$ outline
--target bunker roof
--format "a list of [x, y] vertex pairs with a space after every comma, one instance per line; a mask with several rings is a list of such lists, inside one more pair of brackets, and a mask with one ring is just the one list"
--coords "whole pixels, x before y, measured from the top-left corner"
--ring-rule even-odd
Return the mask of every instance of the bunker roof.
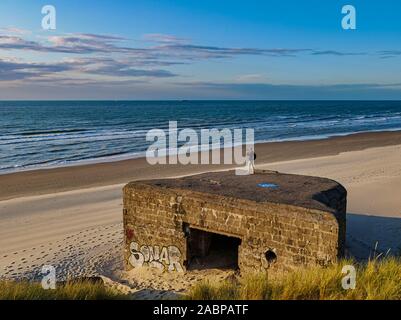
[[144, 184], [156, 187], [169, 189], [191, 191], [253, 201], [259, 203], [268, 202], [292, 205], [307, 208], [335, 212], [335, 206], [338, 202], [337, 200], [347, 193], [345, 188], [338, 183], [332, 180], [324, 178], [280, 173], [272, 171], [257, 170], [254, 175], [238, 176], [234, 171], [216, 172], [202, 174], [180, 178], [140, 181], [129, 183], [128, 188], [133, 184]]

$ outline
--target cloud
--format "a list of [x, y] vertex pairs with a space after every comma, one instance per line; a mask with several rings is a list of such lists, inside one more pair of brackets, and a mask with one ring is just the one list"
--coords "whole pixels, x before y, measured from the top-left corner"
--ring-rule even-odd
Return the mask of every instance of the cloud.
[[27, 50], [40, 52], [57, 53], [84, 54], [99, 53], [97, 54], [108, 53], [108, 54], [115, 53], [122, 54], [144, 60], [151, 60], [156, 61], [161, 60], [172, 59], [194, 60], [216, 58], [229, 58], [242, 55], [294, 56], [299, 53], [310, 51], [310, 49], [276, 48], [271, 49], [249, 48], [232, 48], [215, 46], [193, 45], [195, 44], [184, 43], [182, 39], [171, 36], [155, 34], [146, 36], [157, 42], [156, 46], [140, 48], [122, 46], [123, 42], [128, 41], [128, 39], [121, 37], [104, 35], [88, 34], [69, 34], [65, 35], [51, 36], [47, 38], [47, 44], [34, 41], [29, 41], [17, 36], [0, 36], [0, 49], [15, 50]]
[[[151, 47], [135, 48], [121, 45], [130, 39], [118, 36], [97, 34], [81, 33], [76, 34], [71, 34], [52, 36], [47, 38], [47, 44], [36, 41], [25, 40], [21, 36], [11, 35], [5, 35], [1, 36], [0, 49], [7, 49], [28, 50], [53, 53], [55, 52], [77, 54], [100, 53], [115, 53], [136, 54], [142, 58], [173, 57], [180, 56], [185, 59], [232, 57], [238, 55], [258, 55], [281, 56], [292, 56], [299, 53], [310, 52], [312, 49], [296, 48], [272, 48], [268, 49], [260, 48], [234, 48], [191, 44], [188, 39], [180, 38], [174, 36], [161, 34], [148, 34], [143, 37], [152, 42], [157, 42], [156, 46]], [[326, 54], [333, 53], [340, 54], [342, 53], [331, 51], [317, 51], [313, 54]]]
[[72, 66], [67, 63], [44, 64], [36, 63], [27, 63], [14, 61], [10, 60], [0, 59], [0, 81], [11, 81], [18, 80], [27, 79], [35, 77], [40, 77], [44, 75], [53, 74], [67, 71], [72, 70]]
[[125, 52], [126, 49], [117, 45], [117, 44], [128, 40], [128, 39], [122, 37], [106, 35], [88, 34], [69, 34], [71, 35], [53, 36], [49, 37], [48, 40], [51, 44], [51, 46], [42, 46], [42, 49], [47, 50], [51, 52], [61, 52], [82, 54], [89, 53], [104, 53], [121, 52]]
[[[59, 62], [53, 63], [37, 63], [25, 62], [8, 59], [0, 59], [0, 81], [11, 81], [44, 78], [45, 81], [52, 81], [55, 83], [60, 82], [59, 73], [72, 72], [79, 75], [77, 78], [77, 83], [81, 83], [81, 76], [100, 76], [114, 77], [120, 83], [124, 80], [135, 80], [132, 78], [164, 78], [177, 76], [170, 71], [159, 69], [152, 69], [134, 68], [129, 61], [120, 61], [108, 58], [82, 58], [80, 59], [65, 59]], [[103, 80], [97, 82], [109, 82], [111, 79]], [[68, 79], [72, 82], [72, 78]]]
[[59, 79], [59, 82], [47, 81], [45, 77], [36, 80], [27, 80], [18, 87], [0, 83], [1, 88], [0, 93], [0, 99], [113, 99], [149, 99], [153, 100], [174, 99], [232, 99], [255, 100], [350, 100], [383, 100], [388, 99], [397, 100], [401, 99], [401, 83], [377, 84], [373, 83], [363, 84], [304, 85], [256, 83], [225, 83], [203, 82], [156, 84], [151, 82], [130, 80], [116, 81], [118, 80], [100, 81], [93, 79]]
[[34, 41], [29, 41], [17, 36], [0, 35], [0, 49], [11, 50], [24, 50], [41, 51], [41, 45], [38, 43]]
[[311, 54], [314, 55], [324, 55], [343, 56], [352, 56], [361, 55], [365, 55], [368, 53], [361, 52], [357, 53], [349, 52], [344, 52], [332, 50], [320, 50], [322, 51], [317, 50], [313, 50]]
[[44, 85], [50, 87], [66, 87], [64, 86], [72, 87], [76, 87], [81, 89], [88, 86], [97, 88], [110, 87], [129, 87], [133, 85], [140, 84], [145, 84], [149, 82], [145, 80], [130, 79], [128, 80], [105, 80], [99, 81], [98, 79], [86, 78], [52, 77], [48, 77], [44, 76], [44, 77], [33, 79], [29, 79], [23, 83], [25, 84]]
[[154, 50], [160, 54], [175, 57], [180, 57], [183, 59], [193, 60], [197, 59], [226, 58], [231, 58], [235, 56], [252, 55], [282, 56], [293, 56], [296, 54], [308, 51], [310, 49], [285, 49], [281, 48], [277, 49], [243, 48], [232, 48], [213, 46], [208, 46], [188, 44], [164, 44], [154, 48]]
[[140, 47], [129, 46], [130, 39], [120, 36], [99, 34], [81, 33], [48, 36], [44, 41], [25, 40], [21, 35], [0, 35], [0, 50], [20, 50], [33, 51], [41, 53], [60, 53], [80, 55], [100, 55], [104, 54], [108, 55], [115, 54], [123, 56], [127, 59], [131, 59], [131, 63], [138, 65], [167, 66], [211, 59], [233, 58], [239, 56], [293, 57], [301, 54], [347, 56], [365, 54], [361, 53], [344, 52], [332, 50], [315, 50], [308, 48], [258, 48], [210, 46], [190, 43], [190, 39], [180, 38], [175, 36], [163, 34], [148, 34], [144, 36], [144, 39], [155, 45]]
[[[188, 39], [162, 34], [151, 34], [145, 35], [145, 39], [156, 44], [139, 48], [126, 45], [131, 40], [124, 37], [112, 35], [84, 33], [76, 33], [50, 36], [40, 40], [25, 39], [22, 35], [0, 35], [0, 50], [7, 51], [13, 50], [24, 51], [31, 51], [39, 53], [53, 53], [68, 54], [72, 56], [83, 56], [79, 59], [70, 59], [69, 68], [60, 70], [54, 67], [54, 73], [73, 70], [79, 73], [112, 77], [139, 78], [145, 77], [152, 78], [165, 78], [176, 77], [175, 73], [164, 69], [171, 66], [192, 63], [196, 61], [211, 59], [232, 58], [236, 56], [251, 55], [286, 56], [291, 56], [306, 51], [306, 49], [282, 49], [236, 48], [213, 46], [196, 45], [188, 43]], [[15, 67], [13, 76], [11, 69], [0, 74], [0, 80], [19, 80], [51, 74], [51, 68], [40, 68], [38, 64], [30, 62], [31, 69]], [[58, 66], [61, 62], [53, 63], [53, 67]], [[20, 61], [19, 66], [24, 66]]]
[[207, 92], [211, 98], [226, 99], [254, 99], [279, 100], [283, 99], [314, 100], [359, 99], [393, 99], [397, 100], [401, 99], [401, 83], [378, 84], [374, 83], [346, 84], [320, 85], [303, 85], [281, 84], [257, 83], [228, 83], [206, 82], [193, 82], [189, 83], [175, 83], [180, 87], [187, 87], [198, 94]]
[[245, 74], [243, 75], [239, 75], [235, 80], [238, 82], [249, 82], [254, 83], [259, 81], [260, 82], [264, 77], [263, 75], [259, 74]]
[[23, 35], [31, 34], [31, 31], [29, 30], [24, 29], [20, 28], [12, 27], [7, 27], [3, 28], [0, 28], [0, 33], [12, 34], [16, 34]]
[[85, 54], [96, 53], [121, 53], [129, 51], [132, 52], [143, 52], [139, 49], [126, 48], [117, 46], [117, 44], [127, 40], [127, 39], [120, 37], [104, 35], [86, 34], [70, 34], [72, 35], [52, 36], [46, 38], [47, 42], [43, 43], [35, 41], [26, 40], [19, 36], [13, 35], [0, 35], [0, 49], [13, 50], [26, 50], [39, 52], [56, 53]]
[[156, 33], [154, 34], [145, 34], [143, 37], [144, 40], [152, 42], [163, 43], [182, 43], [189, 42], [189, 39], [185, 38], [180, 38], [175, 36], [164, 34]]
[[130, 63], [118, 61], [111, 59], [101, 59], [90, 65], [86, 67], [83, 71], [87, 73], [93, 74], [110, 76], [119, 77], [146, 77], [161, 78], [172, 77], [177, 76], [170, 71], [159, 69], [143, 69], [133, 68]]
[[[171, 35], [155, 33], [143, 35], [142, 46], [134, 46], [131, 39], [121, 36], [115, 35], [84, 33], [74, 33], [55, 35], [40, 38], [31, 36], [22, 29], [14, 28], [1, 29], [0, 36], [0, 52], [19, 52], [30, 51], [31, 61], [26, 62], [0, 58], [0, 81], [31, 81], [32, 79], [63, 84], [67, 83], [74, 84], [88, 85], [96, 77], [99, 84], [107, 84], [111, 86], [115, 83], [122, 84], [124, 80], [128, 84], [155, 79], [172, 78], [179, 75], [175, 72], [169, 70], [172, 66], [216, 59], [233, 59], [237, 57], [248, 56], [283, 58], [309, 55], [314, 56], [333, 56], [337, 57], [370, 54], [362, 52], [351, 52], [332, 50], [320, 50], [309, 48], [254, 48], [196, 44], [189, 39]], [[263, 95], [262, 89], [269, 93], [272, 87], [280, 93], [292, 87], [274, 87], [273, 85], [263, 84], [264, 78], [258, 74], [244, 74], [235, 78], [233, 84], [193, 84], [203, 90], [207, 88], [215, 92], [235, 91], [242, 92], [246, 95], [253, 91], [256, 95]], [[377, 52], [381, 58], [391, 57], [401, 55], [401, 51], [393, 50]], [[52, 54], [51, 58], [57, 62], [50, 63], [34, 62], [35, 52], [42, 62], [44, 54]], [[331, 92], [336, 89], [346, 91], [347, 88], [338, 88], [319, 87], [319, 92]], [[308, 92], [313, 91], [313, 87], [308, 86], [304, 89]], [[296, 91], [303, 86], [292, 88]], [[277, 96], [272, 91], [271, 96]]]
[[379, 56], [384, 59], [398, 57], [396, 56], [401, 56], [401, 50], [383, 50], [378, 52]]

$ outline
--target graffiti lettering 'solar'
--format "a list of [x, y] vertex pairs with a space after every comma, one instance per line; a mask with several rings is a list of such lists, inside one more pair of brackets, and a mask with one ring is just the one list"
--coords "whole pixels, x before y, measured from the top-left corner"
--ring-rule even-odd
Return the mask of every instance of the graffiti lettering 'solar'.
[[130, 253], [129, 262], [134, 268], [146, 266], [163, 270], [167, 267], [168, 271], [173, 271], [184, 272], [180, 262], [181, 257], [181, 253], [179, 249], [175, 246], [162, 247], [158, 246], [152, 246], [144, 245], [140, 247], [138, 243], [134, 242], [131, 242], [130, 247]]

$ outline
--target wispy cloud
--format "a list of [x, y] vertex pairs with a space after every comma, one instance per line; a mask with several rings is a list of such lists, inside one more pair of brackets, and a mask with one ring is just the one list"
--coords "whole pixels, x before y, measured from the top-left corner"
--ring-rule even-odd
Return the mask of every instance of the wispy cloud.
[[3, 33], [8, 34], [14, 34], [25, 35], [33, 33], [29, 30], [24, 29], [15, 27], [10, 27], [0, 28], [0, 33], [3, 34]]
[[140, 69], [132, 67], [131, 62], [124, 62], [118, 61], [111, 59], [100, 59], [94, 61], [84, 68], [82, 71], [92, 74], [103, 75], [117, 77], [147, 77], [160, 78], [173, 77], [176, 75], [171, 72], [166, 70], [158, 69]]
[[349, 55], [360, 55], [366, 53], [360, 53], [344, 52], [332, 50], [315, 50], [308, 48], [259, 48], [210, 46], [191, 43], [190, 39], [180, 38], [175, 36], [162, 34], [148, 34], [144, 36], [144, 39], [155, 45], [140, 47], [134, 47], [126, 44], [131, 40], [124, 37], [112, 35], [81, 33], [76, 34], [67, 34], [47, 37], [44, 41], [37, 41], [24, 39], [21, 35], [0, 35], [0, 49], [7, 50], [24, 50], [53, 53], [86, 54], [119, 54], [143, 60], [160, 61], [160, 63], [166, 64], [166, 60], [173, 59], [181, 59], [181, 62], [206, 59], [227, 58], [232, 58], [236, 56], [251, 55], [261, 55], [277, 57], [289, 57], [301, 54], [346, 56]]
[[121, 37], [104, 35], [88, 34], [68, 34], [68, 35], [49, 36], [44, 43], [30, 40], [26, 40], [19, 36], [13, 35], [4, 35], [0, 36], [0, 49], [15, 50], [26, 50], [42, 52], [57, 53], [83, 54], [100, 53], [118, 53], [145, 59], [157, 59], [180, 58], [186, 60], [190, 60], [210, 58], [229, 58], [242, 55], [292, 56], [299, 53], [311, 51], [308, 49], [284, 48], [260, 49], [262, 48], [234, 48], [214, 46], [197, 45], [183, 42], [184, 40], [176, 37], [164, 35], [148, 35], [156, 44], [155, 46], [136, 48], [127, 46], [122, 44], [130, 39]]
[[[120, 82], [124, 78], [137, 78], [141, 77], [158, 78], [174, 77], [176, 75], [169, 71], [160, 69], [142, 69], [132, 67], [130, 63], [117, 61], [113, 59], [108, 59], [102, 58], [100, 59], [64, 59], [63, 61], [55, 63], [37, 63], [25, 62], [8, 59], [0, 59], [0, 81], [10, 81], [30, 79], [34, 78], [37, 79], [45, 77], [45, 81], [59, 81], [58, 73], [73, 72], [83, 75], [99, 75], [118, 78]], [[54, 78], [49, 78], [49, 74], [55, 76]], [[78, 76], [78, 84], [81, 79]]]
[[0, 81], [10, 81], [26, 79], [43, 76], [46, 75], [59, 73], [72, 70], [74, 67], [67, 63], [56, 63], [52, 64], [50, 63], [46, 64], [40, 63], [31, 63], [21, 62], [9, 60], [0, 59]]
[[344, 52], [333, 50], [312, 50], [311, 53], [313, 55], [324, 55], [343, 56], [350, 56], [365, 55], [368, 53], [364, 52]]
[[48, 87], [62, 87], [64, 86], [80, 88], [89, 86], [98, 88], [115, 86], [122, 87], [128, 87], [139, 84], [145, 84], [149, 82], [145, 80], [132, 79], [126, 80], [104, 80], [100, 81], [96, 79], [86, 78], [71, 78], [65, 77], [47, 78], [45, 75], [44, 77], [32, 79], [27, 79], [24, 84], [44, 85]]
[[378, 52], [379, 56], [384, 59], [397, 57], [401, 56], [401, 50], [383, 50]]
[[186, 38], [182, 38], [171, 35], [156, 33], [154, 34], [145, 34], [143, 37], [143, 39], [150, 42], [163, 43], [185, 43], [190, 42], [190, 40]]
[[14, 35], [0, 35], [0, 49], [9, 50], [25, 50], [41, 52], [54, 53], [86, 54], [95, 53], [109, 53], [140, 52], [143, 50], [137, 49], [120, 47], [116, 44], [126, 40], [126, 39], [119, 37], [103, 35], [85, 34], [72, 34], [74, 35], [51, 36], [46, 38], [46, 41], [42, 42], [29, 40], [26, 40], [20, 36]]
[[389, 83], [385, 84], [373, 83], [342, 84], [322, 85], [305, 85], [283, 84], [257, 83], [239, 83], [235, 82], [231, 83], [215, 82], [193, 82], [187, 83], [181, 82], [175, 84], [180, 87], [187, 87], [200, 93], [205, 92], [223, 99], [236, 99], [294, 99], [319, 99], [323, 100], [332, 99], [401, 99], [401, 83]]
[[235, 78], [235, 81], [243, 83], [253, 83], [260, 82], [265, 78], [263, 75], [259, 74], [242, 74], [244, 75], [240, 75]]
[[[172, 78], [178, 76], [177, 72], [170, 71], [170, 67], [178, 65], [191, 64], [199, 61], [225, 59], [233, 59], [244, 56], [253, 56], [283, 58], [305, 55], [318, 56], [351, 56], [369, 54], [362, 52], [352, 52], [306, 48], [259, 48], [218, 46], [195, 44], [190, 39], [158, 33], [144, 35], [140, 46], [133, 40], [122, 36], [86, 33], [77, 33], [56, 35], [45, 37], [35, 37], [22, 29], [14, 28], [1, 29], [0, 36], [0, 81], [20, 81], [36, 79], [43, 81], [61, 81], [60, 78], [68, 79], [71, 84], [76, 77], [76, 83], [82, 83], [82, 79], [88, 77], [98, 77], [99, 81], [120, 83], [124, 81], [133, 82], [161, 78]], [[263, 82], [263, 77], [258, 74], [246, 74], [234, 79], [238, 83], [249, 84], [253, 82]], [[30, 61], [14, 60], [6, 59], [2, 53], [10, 56], [14, 51], [20, 52], [30, 51]], [[383, 57], [401, 55], [401, 51], [385, 51], [378, 53]], [[43, 54], [52, 54], [52, 60], [57, 62], [43, 63]], [[38, 58], [35, 63], [35, 53]]]
[[80, 56], [82, 58], [70, 58], [67, 65], [64, 60], [51, 64], [41, 64], [33, 62], [8, 62], [4, 60], [0, 72], [0, 81], [6, 81], [39, 78], [43, 76], [49, 77], [53, 69], [55, 74], [72, 71], [79, 74], [88, 74], [108, 77], [137, 79], [138, 78], [169, 78], [177, 75], [166, 68], [175, 65], [192, 63], [203, 60], [224, 58], [229, 59], [239, 56], [249, 55], [284, 56], [292, 56], [308, 50], [306, 49], [295, 49], [275, 48], [271, 49], [249, 48], [236, 48], [190, 44], [190, 40], [169, 35], [161, 34], [148, 34], [143, 37], [151, 45], [139, 47], [129, 45], [132, 41], [124, 37], [111, 35], [83, 33], [56, 35], [44, 38], [30, 37], [26, 38], [23, 33], [15, 31], [0, 35], [0, 52], [15, 51], [29, 51], [41, 54], [63, 54], [63, 59], [66, 54], [72, 57]]
[[308, 51], [310, 49], [285, 49], [281, 48], [277, 49], [243, 48], [231, 48], [214, 46], [210, 46], [187, 44], [176, 44], [165, 44], [153, 48], [154, 51], [162, 55], [191, 60], [206, 59], [227, 58], [231, 58], [236, 56], [251, 55], [281, 56], [293, 56], [296, 54]]

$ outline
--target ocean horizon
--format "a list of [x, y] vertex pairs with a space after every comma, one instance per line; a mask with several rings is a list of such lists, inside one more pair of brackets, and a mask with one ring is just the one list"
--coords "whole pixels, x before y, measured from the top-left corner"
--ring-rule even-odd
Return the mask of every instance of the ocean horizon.
[[151, 142], [146, 141], [146, 133], [152, 129], [168, 129], [169, 121], [178, 121], [178, 129], [192, 128], [198, 132], [202, 129], [242, 129], [251, 128], [255, 130], [255, 143], [320, 139], [362, 132], [401, 130], [401, 101], [329, 101], [315, 100], [289, 101], [239, 100], [182, 100], [146, 101], [69, 101], [0, 101], [0, 174], [18, 171], [99, 162], [103, 162], [142, 157]]

